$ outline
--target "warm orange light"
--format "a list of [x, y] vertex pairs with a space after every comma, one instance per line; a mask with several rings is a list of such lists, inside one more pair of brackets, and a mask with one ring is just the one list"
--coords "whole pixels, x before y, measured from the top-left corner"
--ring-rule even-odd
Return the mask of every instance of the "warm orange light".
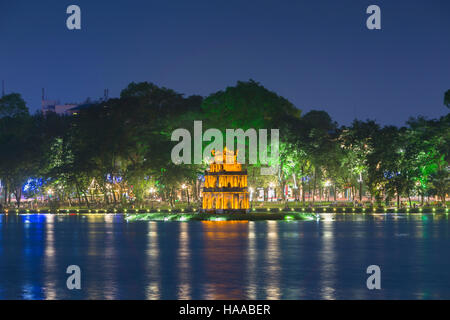
[[242, 165], [237, 162], [237, 154], [224, 148], [224, 152], [214, 152], [215, 163], [210, 164], [209, 171], [205, 172], [205, 180], [202, 203], [202, 209], [206, 211], [211, 211], [223, 212], [223, 210], [234, 210], [245, 211], [249, 209], [249, 194], [247, 189], [248, 181], [246, 172], [242, 170]]
[[249, 223], [249, 220], [234, 220], [216, 221], [202, 220], [201, 222], [208, 225], [219, 224], [236, 224]]

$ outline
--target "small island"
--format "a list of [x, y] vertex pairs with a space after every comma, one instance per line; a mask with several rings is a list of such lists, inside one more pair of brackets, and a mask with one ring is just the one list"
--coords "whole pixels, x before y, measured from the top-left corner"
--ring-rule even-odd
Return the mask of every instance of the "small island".
[[224, 214], [194, 213], [190, 214], [186, 213], [149, 213], [133, 214], [127, 215], [125, 219], [129, 221], [203, 221], [260, 221], [281, 220], [285, 221], [306, 220], [315, 220], [319, 217], [313, 213], [302, 213], [293, 211], [289, 212], [283, 212], [281, 211], [277, 213], [269, 212], [255, 212], [243, 214], [223, 213]]

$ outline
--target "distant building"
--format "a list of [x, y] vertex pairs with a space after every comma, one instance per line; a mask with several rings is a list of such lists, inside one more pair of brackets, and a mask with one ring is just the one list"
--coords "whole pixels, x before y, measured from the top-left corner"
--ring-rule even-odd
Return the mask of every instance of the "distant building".
[[53, 112], [59, 115], [76, 115], [86, 109], [92, 106], [93, 104], [108, 100], [109, 89], [105, 89], [104, 93], [104, 97], [96, 101], [91, 102], [89, 98], [84, 102], [80, 104], [76, 103], [70, 103], [62, 104], [56, 100], [47, 100], [45, 97], [45, 92], [43, 88], [42, 95], [42, 112], [44, 115], [50, 112]]
[[86, 109], [91, 107], [94, 104], [92, 103], [85, 103], [77, 105], [76, 105], [72, 107], [73, 108], [67, 110], [66, 114], [72, 115], [76, 115]]
[[49, 112], [55, 112], [55, 106], [58, 102], [54, 100], [46, 100], [42, 99], [42, 113], [45, 114]]
[[60, 104], [58, 101], [54, 100], [42, 100], [42, 113], [45, 114], [50, 113], [48, 112], [53, 112], [60, 115], [69, 115], [73, 114], [69, 111], [79, 105], [75, 104]]

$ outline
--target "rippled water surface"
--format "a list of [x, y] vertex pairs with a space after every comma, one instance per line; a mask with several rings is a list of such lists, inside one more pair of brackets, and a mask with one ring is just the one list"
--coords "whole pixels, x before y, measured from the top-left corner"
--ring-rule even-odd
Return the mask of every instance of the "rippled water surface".
[[[450, 251], [449, 222], [446, 216], [421, 215], [399, 216], [380, 215], [363, 217], [349, 214], [317, 221], [275, 222], [126, 222], [123, 215], [22, 215], [14, 216], [0, 215], [0, 299], [405, 299], [450, 299]], [[381, 290], [368, 290], [366, 286], [366, 267], [374, 264], [381, 267]], [[68, 290], [66, 268], [70, 265], [78, 265], [81, 269], [81, 290]]]

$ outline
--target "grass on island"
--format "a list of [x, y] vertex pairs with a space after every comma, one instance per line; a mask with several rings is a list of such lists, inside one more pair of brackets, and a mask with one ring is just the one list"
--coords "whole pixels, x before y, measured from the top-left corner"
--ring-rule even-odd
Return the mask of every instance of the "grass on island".
[[161, 213], [155, 213], [133, 214], [127, 215], [126, 220], [129, 221], [254, 221], [277, 220], [291, 221], [300, 220], [311, 220], [316, 219], [315, 214], [309, 213], [289, 212], [291, 213], [273, 213], [251, 212], [253, 213], [239, 214], [217, 214], [199, 213], [191, 214], [181, 213], [177, 214]]

